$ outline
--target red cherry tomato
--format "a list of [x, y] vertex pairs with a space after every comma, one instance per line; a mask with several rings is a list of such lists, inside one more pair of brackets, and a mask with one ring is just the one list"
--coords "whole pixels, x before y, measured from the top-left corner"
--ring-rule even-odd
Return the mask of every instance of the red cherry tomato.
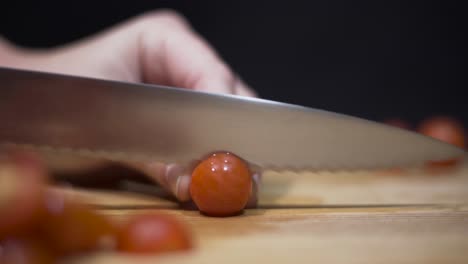
[[59, 195], [52, 195], [47, 198], [46, 204], [47, 208], [47, 214], [44, 218], [40, 228], [40, 234], [47, 242], [57, 255], [73, 255], [78, 253], [101, 249], [111, 249], [115, 246], [116, 234], [116, 229], [113, 224], [103, 215], [99, 214], [91, 208], [83, 204], [75, 202], [68, 201]]
[[[456, 119], [444, 116], [436, 116], [425, 120], [421, 123], [418, 129], [420, 133], [447, 143], [452, 144], [461, 148], [465, 148], [465, 133], [463, 125]], [[455, 165], [459, 162], [458, 157], [453, 159], [445, 160], [429, 161], [427, 165], [431, 167], [451, 167]]]
[[0, 243], [0, 263], [10, 264], [50, 264], [55, 263], [55, 257], [51, 253], [44, 243], [36, 240], [26, 239], [8, 239]]
[[0, 240], [5, 237], [27, 232], [32, 229], [38, 222], [41, 216], [41, 198], [45, 192], [46, 182], [46, 173], [44, 168], [40, 162], [35, 158], [24, 155], [20, 156], [10, 156], [0, 162]]
[[465, 133], [463, 125], [460, 122], [453, 118], [441, 116], [425, 119], [420, 125], [418, 131], [423, 134], [459, 147], [461, 148], [465, 148]]
[[192, 246], [191, 235], [182, 223], [174, 217], [167, 215], [153, 213], [151, 214], [144, 214], [131, 217], [129, 221], [124, 224], [119, 230], [117, 247], [120, 252], [144, 254], [152, 254], [168, 252], [189, 250]]
[[388, 119], [384, 121], [385, 124], [396, 127], [403, 129], [411, 130], [411, 125], [406, 121], [402, 120], [404, 119], [396, 118], [391, 118], [393, 119]]
[[191, 197], [201, 212], [213, 216], [228, 216], [240, 213], [246, 205], [251, 194], [252, 186], [252, 182], [251, 173], [247, 164], [241, 159], [232, 153], [226, 152], [219, 152], [211, 155], [200, 163], [197, 166], [193, 171], [190, 187]]

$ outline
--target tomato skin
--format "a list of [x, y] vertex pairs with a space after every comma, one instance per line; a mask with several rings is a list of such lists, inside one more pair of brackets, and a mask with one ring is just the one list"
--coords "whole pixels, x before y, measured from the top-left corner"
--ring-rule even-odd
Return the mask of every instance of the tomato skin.
[[444, 116], [437, 116], [425, 120], [421, 123], [418, 129], [420, 133], [448, 143], [457, 146], [461, 148], [465, 148], [465, 133], [463, 125], [456, 119]]
[[0, 188], [5, 188], [0, 191], [0, 228], [0, 240], [9, 236], [19, 235], [32, 230], [39, 221], [42, 215], [42, 198], [46, 189], [47, 175], [45, 169], [42, 165], [39, 160], [31, 156], [21, 155], [14, 155], [0, 161]]
[[239, 214], [245, 207], [251, 194], [252, 188], [252, 181], [251, 172], [246, 162], [234, 154], [227, 152], [217, 152], [209, 156], [198, 164], [193, 171], [190, 187], [190, 193], [194, 202], [202, 213], [212, 216], [229, 216]]
[[[417, 131], [422, 134], [436, 139], [456, 146], [462, 148], [466, 147], [465, 133], [463, 125], [457, 120], [453, 118], [446, 116], [435, 116], [422, 121]], [[458, 164], [462, 159], [455, 157], [453, 159], [428, 161], [426, 165], [430, 168], [437, 168], [452, 167]]]
[[79, 203], [69, 201], [60, 195], [49, 195], [46, 200], [47, 213], [39, 227], [39, 233], [47, 242], [49, 247], [53, 250], [55, 254], [62, 256], [73, 255], [79, 253], [102, 249], [112, 249], [115, 245], [116, 234], [117, 230], [113, 223], [103, 215], [99, 214], [89, 206]]
[[15, 238], [16, 239], [8, 239], [0, 242], [0, 263], [10, 264], [50, 264], [55, 263], [55, 257], [45, 245], [38, 240], [28, 239], [23, 238], [19, 239]]
[[173, 216], [156, 213], [147, 213], [133, 216], [120, 227], [117, 242], [117, 250], [121, 252], [141, 254], [155, 254], [169, 252], [190, 250], [193, 247], [192, 242], [191, 235], [182, 223]]

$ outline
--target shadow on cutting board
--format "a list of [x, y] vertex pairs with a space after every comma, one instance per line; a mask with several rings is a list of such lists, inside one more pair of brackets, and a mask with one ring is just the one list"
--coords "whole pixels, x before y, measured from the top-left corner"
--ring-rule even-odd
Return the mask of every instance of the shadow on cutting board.
[[[83, 197], [94, 205], [101, 209], [109, 210], [156, 209], [178, 209], [192, 211], [196, 211], [198, 207], [191, 201], [182, 203], [176, 200], [174, 196], [165, 190], [141, 172], [116, 163], [108, 163], [104, 166], [78, 170], [53, 171], [52, 175], [55, 183], [58, 188], [64, 189]], [[288, 187], [292, 181], [289, 177], [273, 177], [268, 173], [264, 175], [260, 188], [258, 209], [288, 208], [298, 208], [294, 204], [288, 205], [284, 205], [278, 204], [278, 201], [284, 200], [284, 196], [288, 195]], [[254, 214], [261, 214], [264, 210], [257, 210]], [[315, 207], [316, 201], [310, 205]]]
[[170, 193], [166, 191], [148, 177], [140, 172], [122, 165], [115, 163], [108, 163], [98, 167], [79, 170], [70, 170], [52, 171], [53, 180], [54, 186], [84, 198], [89, 202], [101, 209], [144, 209], [173, 208], [178, 205], [178, 201]]
[[[437, 172], [415, 169], [411, 169], [399, 171], [352, 171], [332, 172], [324, 171], [320, 172], [264, 171], [260, 187], [258, 201], [258, 210], [249, 210], [249, 214], [261, 214], [270, 209], [284, 209], [305, 208], [379, 206], [451, 204], [456, 203], [466, 203], [468, 199], [468, 193], [466, 189], [468, 182], [468, 163], [464, 162], [457, 167]], [[196, 209], [193, 203], [180, 203], [169, 193], [164, 190], [144, 174], [117, 163], [105, 163], [105, 166], [83, 166], [78, 170], [55, 170], [53, 175], [56, 183], [69, 189], [76, 190], [77, 195], [85, 197], [91, 203], [103, 209], [145, 209], [158, 208], [190, 211]]]

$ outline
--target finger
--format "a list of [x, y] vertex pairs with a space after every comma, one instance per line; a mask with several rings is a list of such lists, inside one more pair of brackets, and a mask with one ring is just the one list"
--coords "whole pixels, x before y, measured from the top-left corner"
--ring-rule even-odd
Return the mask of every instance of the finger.
[[242, 96], [251, 97], [258, 97], [257, 93], [247, 85], [246, 85], [244, 81], [239, 78], [237, 78], [235, 83], [234, 86], [234, 94]]
[[[225, 64], [217, 53], [207, 42], [194, 32], [180, 15], [173, 13], [164, 13], [164, 15], [154, 13], [140, 29], [141, 42], [140, 55], [144, 82], [161, 83], [174, 86], [216, 93], [232, 93], [236, 84], [236, 79], [230, 68]], [[247, 89], [241, 88], [242, 93]], [[164, 27], [160, 27], [163, 23]]]
[[169, 189], [168, 184], [166, 177], [166, 165], [162, 163], [158, 162], [140, 163], [132, 162], [128, 162], [125, 164], [141, 172], [147, 176], [148, 176], [157, 183], [163, 188], [167, 190]]
[[166, 164], [158, 162], [153, 162], [149, 163], [132, 163], [126, 164], [140, 171], [150, 178], [157, 182], [160, 186], [174, 195], [177, 200], [182, 201], [186, 201], [190, 200], [189, 188], [190, 182], [190, 171], [189, 166], [185, 166], [176, 164]]
[[248, 201], [246, 205], [246, 208], [256, 208], [258, 205], [258, 200], [259, 190], [261, 185], [262, 173], [259, 167], [253, 166], [255, 165], [250, 165], [252, 173], [252, 189], [251, 194]]
[[170, 164], [166, 166], [166, 177], [168, 184], [168, 186], [171, 191], [179, 201], [186, 201], [190, 200], [189, 188], [191, 179], [189, 170], [188, 170], [187, 166], [184, 166], [176, 164]]

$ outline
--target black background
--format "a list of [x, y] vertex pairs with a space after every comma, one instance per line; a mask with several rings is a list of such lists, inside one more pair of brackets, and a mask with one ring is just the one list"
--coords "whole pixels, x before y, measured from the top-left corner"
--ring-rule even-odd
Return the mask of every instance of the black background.
[[316, 1], [149, 1], [8, 1], [2, 0], [0, 6], [0, 34], [19, 45], [34, 47], [49, 47], [76, 40], [146, 11], [161, 8], [172, 8], [182, 13], [197, 31], [211, 43], [228, 63], [264, 98], [330, 110], [376, 120], [392, 117], [404, 118], [415, 124], [423, 118], [437, 114], [448, 114], [463, 120], [468, 126], [468, 105], [464, 94], [465, 82], [466, 41], [464, 41], [466, 16], [461, 5], [443, 1], [348, 1], [344, 0]]

